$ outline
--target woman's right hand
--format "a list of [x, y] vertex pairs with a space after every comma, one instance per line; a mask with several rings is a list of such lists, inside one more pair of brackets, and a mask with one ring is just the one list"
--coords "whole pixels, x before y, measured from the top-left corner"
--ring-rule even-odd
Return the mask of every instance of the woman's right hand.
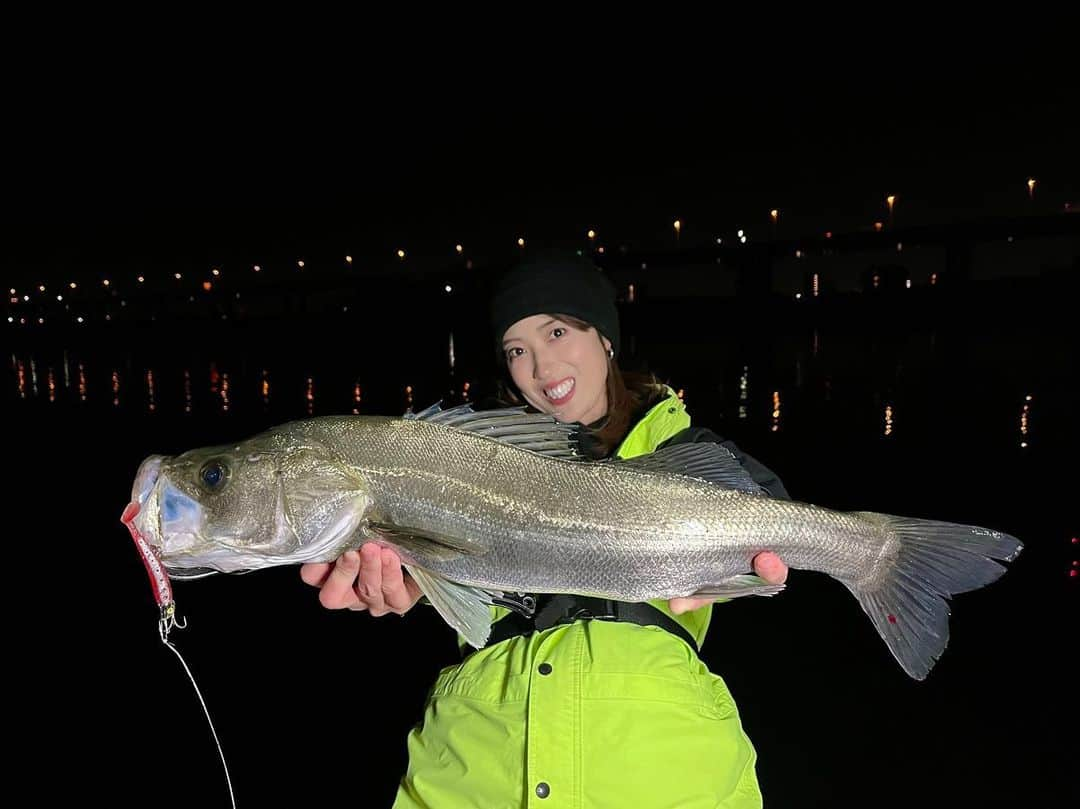
[[307, 584], [321, 588], [319, 599], [321, 604], [328, 609], [368, 610], [374, 617], [392, 613], [402, 615], [414, 606], [422, 594], [418, 584], [402, 569], [400, 557], [395, 551], [369, 541], [357, 551], [348, 551], [332, 563], [308, 563], [301, 566], [301, 577]]

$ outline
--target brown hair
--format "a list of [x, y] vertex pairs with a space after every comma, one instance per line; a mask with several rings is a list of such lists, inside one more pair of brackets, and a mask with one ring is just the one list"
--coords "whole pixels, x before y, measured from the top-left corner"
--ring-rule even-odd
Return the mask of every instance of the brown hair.
[[[651, 372], [622, 371], [614, 359], [609, 358], [606, 384], [607, 400], [607, 416], [602, 426], [591, 432], [598, 453], [605, 457], [609, 456], [625, 438], [632, 426], [632, 420], [646, 404], [664, 392], [664, 384]], [[509, 405], [526, 405], [510, 378], [504, 355], [502, 365], [503, 375], [496, 383], [496, 398]], [[580, 319], [557, 313], [550, 313], [583, 333], [593, 327]]]

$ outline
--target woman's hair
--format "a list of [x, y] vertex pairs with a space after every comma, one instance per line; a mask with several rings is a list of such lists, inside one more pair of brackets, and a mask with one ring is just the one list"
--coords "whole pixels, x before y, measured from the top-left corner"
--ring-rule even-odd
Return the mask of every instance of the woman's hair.
[[[591, 433], [597, 454], [607, 457], [619, 446], [629, 432], [635, 417], [645, 405], [664, 392], [664, 384], [651, 372], [622, 372], [613, 359], [608, 359], [609, 366], [606, 384], [608, 409], [606, 421]], [[525, 404], [512, 381], [504, 358], [502, 364], [503, 375], [496, 382], [495, 398], [503, 403], [512, 406]], [[564, 314], [550, 313], [580, 331], [588, 331], [592, 326], [584, 321]]]

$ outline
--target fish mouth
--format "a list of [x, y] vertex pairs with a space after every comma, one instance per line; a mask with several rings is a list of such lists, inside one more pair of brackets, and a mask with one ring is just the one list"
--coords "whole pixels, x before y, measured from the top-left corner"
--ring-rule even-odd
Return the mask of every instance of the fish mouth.
[[145, 459], [138, 469], [132, 489], [131, 501], [120, 519], [129, 529], [136, 542], [144, 542], [171, 578], [180, 580], [200, 578], [214, 574], [217, 570], [203, 566], [180, 566], [174, 556], [197, 541], [203, 520], [203, 509], [199, 504], [170, 483], [162, 474], [163, 464], [170, 458], [154, 454]]
[[167, 457], [160, 455], [153, 455], [146, 458], [138, 468], [132, 490], [132, 503], [136, 503], [141, 507], [150, 495], [160, 476], [162, 466]]

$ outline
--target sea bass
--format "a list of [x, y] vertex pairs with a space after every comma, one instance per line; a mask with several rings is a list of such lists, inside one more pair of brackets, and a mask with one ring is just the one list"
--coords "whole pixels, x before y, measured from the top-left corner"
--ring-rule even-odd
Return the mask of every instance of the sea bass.
[[680, 597], [771, 595], [783, 588], [749, 574], [754, 555], [773, 550], [792, 568], [820, 571], [842, 582], [854, 594], [905, 673], [923, 680], [948, 643], [948, 597], [989, 584], [1005, 572], [998, 560], [1014, 560], [1023, 546], [1016, 538], [987, 528], [868, 512], [844, 512], [767, 496], [726, 448], [709, 443], [675, 445], [634, 459], [589, 460], [577, 451], [578, 427], [520, 408], [475, 412], [468, 404], [446, 410], [437, 405], [407, 417], [331, 416], [290, 422], [233, 445], [196, 449], [174, 457], [150, 456], [140, 466], [123, 520], [159, 577], [184, 578], [333, 559], [372, 540], [393, 548], [438, 613], [477, 649], [489, 639], [492, 604], [520, 605], [521, 594], [571, 593], [629, 602]]

